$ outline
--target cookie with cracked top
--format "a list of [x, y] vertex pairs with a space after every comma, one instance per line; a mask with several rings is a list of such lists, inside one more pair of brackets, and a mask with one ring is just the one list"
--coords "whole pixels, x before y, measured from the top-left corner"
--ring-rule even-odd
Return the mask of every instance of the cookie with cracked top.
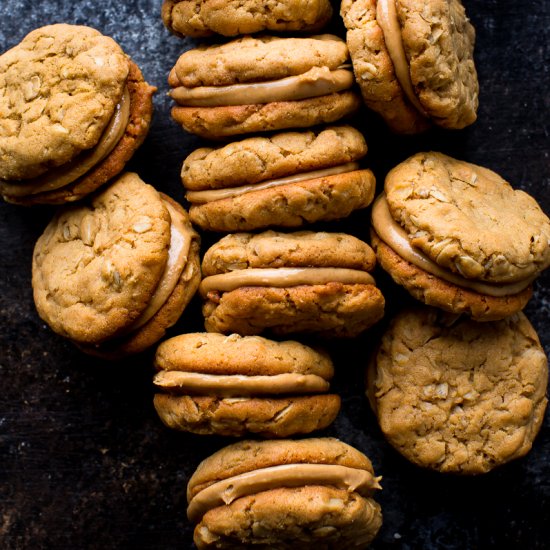
[[36, 243], [33, 255], [32, 278], [35, 304], [41, 317], [57, 333], [70, 339], [86, 352], [109, 358], [113, 358], [142, 351], [160, 339], [168, 328], [176, 322], [194, 294], [200, 281], [199, 239], [182, 207], [144, 182], [135, 173], [126, 173], [101, 192], [90, 196], [85, 203], [63, 207], [54, 217]]
[[300, 38], [287, 38], [267, 36], [255, 37], [246, 36], [223, 44], [196, 48], [181, 55], [169, 75], [170, 94], [177, 104], [172, 109], [172, 117], [187, 131], [208, 139], [218, 139], [255, 132], [265, 132], [293, 128], [302, 128], [336, 121], [356, 111], [360, 105], [360, 99], [352, 88], [354, 80], [351, 70], [346, 66], [349, 57], [346, 42], [335, 36], [326, 34]]
[[194, 531], [194, 541], [199, 549], [252, 547], [289, 549], [346, 548], [366, 548], [375, 537], [382, 524], [381, 508], [372, 496], [379, 487], [380, 478], [375, 477], [371, 462], [363, 453], [339, 440], [332, 438], [313, 438], [305, 440], [244, 441], [225, 447], [203, 461], [189, 480], [187, 491], [188, 507], [187, 511], [190, 521], [197, 524]]
[[256, 336], [223, 335], [214, 333], [192, 333], [177, 336], [165, 341], [158, 347], [155, 357], [157, 372], [154, 381], [157, 391], [154, 398], [154, 406], [164, 424], [171, 428], [201, 434], [213, 434], [231, 436], [254, 434], [264, 437], [287, 437], [298, 434], [303, 434], [327, 427], [335, 419], [340, 407], [340, 399], [337, 395], [328, 393], [333, 371], [332, 362], [326, 354], [294, 341], [277, 342]]
[[500, 321], [480, 323], [431, 308], [403, 311], [393, 320], [369, 366], [367, 381], [367, 395], [387, 440], [409, 460], [420, 466], [440, 471], [464, 474], [480, 474], [526, 454], [530, 449], [542, 423], [547, 402], [546, 393], [548, 378], [547, 360], [536, 333], [524, 314], [520, 312]]
[[332, 7], [329, 0], [310, 0], [306, 2], [299, 0], [279, 0], [267, 3], [255, 0], [163, 0], [161, 13], [164, 24], [170, 31], [179, 36], [206, 37], [216, 33], [227, 36], [256, 33], [261, 31], [284, 32], [312, 32], [320, 30], [332, 17]]
[[308, 333], [330, 337], [354, 337], [383, 318], [384, 298], [370, 274], [375, 264], [375, 255], [368, 244], [348, 234], [304, 231], [289, 233], [266, 231], [258, 234], [237, 233], [226, 236], [205, 252], [202, 265], [204, 277], [199, 289], [204, 301], [203, 309], [206, 331], [226, 333], [235, 332], [245, 335], [259, 334], [265, 331], [277, 334]]
[[479, 321], [497, 320], [521, 310], [532, 295], [532, 283], [539, 274], [550, 265], [550, 221], [533, 198], [521, 190], [516, 190], [497, 174], [485, 168], [452, 158], [440, 153], [428, 152], [414, 155], [391, 170], [385, 178], [385, 192], [376, 200], [372, 210], [372, 244], [381, 266], [414, 297], [426, 303], [453, 313], [465, 313]]
[[475, 32], [459, 0], [342, 0], [341, 12], [347, 31], [347, 39], [356, 78], [367, 106], [381, 115], [395, 133], [412, 134], [424, 131], [432, 124], [451, 129], [465, 128], [476, 120], [479, 88], [473, 56]]
[[189, 155], [184, 161], [181, 174], [184, 186], [187, 190], [186, 198], [191, 203], [190, 216], [192, 222], [205, 230], [231, 232], [277, 227], [298, 227], [307, 223], [345, 218], [354, 210], [367, 207], [373, 200], [375, 188], [375, 178], [370, 170], [360, 168], [358, 161], [366, 154], [367, 146], [362, 134], [350, 126], [335, 126], [316, 131], [285, 132], [266, 137], [252, 137], [217, 148], [200, 148]]
[[112, 39], [89, 27], [64, 24], [57, 24], [40, 28], [27, 35], [20, 44], [0, 56], [0, 109], [5, 114], [0, 139], [0, 194], [9, 202], [25, 205], [73, 202], [95, 190], [121, 172], [147, 134], [152, 114], [152, 98], [155, 88], [145, 82], [139, 69]]

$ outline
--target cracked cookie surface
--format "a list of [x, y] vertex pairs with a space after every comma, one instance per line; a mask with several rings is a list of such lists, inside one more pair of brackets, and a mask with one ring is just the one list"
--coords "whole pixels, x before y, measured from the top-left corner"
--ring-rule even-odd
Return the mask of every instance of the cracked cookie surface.
[[479, 323], [429, 308], [401, 312], [392, 322], [371, 362], [368, 373], [367, 394], [382, 430], [392, 445], [413, 463], [441, 471], [470, 474], [487, 472], [496, 466], [525, 455], [530, 449], [542, 422], [547, 401], [545, 396], [548, 378], [547, 360], [536, 333], [524, 314], [519, 313], [500, 321]]
[[112, 116], [121, 97], [129, 70], [130, 61], [115, 41], [90, 27], [59, 24], [40, 28], [27, 35], [20, 44], [0, 56], [0, 111], [2, 115], [0, 125], [0, 178], [14, 180], [35, 177], [74, 158], [78, 153], [95, 145]]

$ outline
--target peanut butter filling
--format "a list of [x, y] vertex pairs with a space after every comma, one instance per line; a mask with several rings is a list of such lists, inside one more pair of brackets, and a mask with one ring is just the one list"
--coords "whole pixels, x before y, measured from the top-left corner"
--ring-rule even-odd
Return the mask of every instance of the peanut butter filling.
[[298, 487], [310, 485], [324, 485], [340, 488], [369, 498], [375, 489], [380, 489], [380, 477], [375, 477], [369, 472], [365, 470], [338, 465], [324, 464], [289, 464], [258, 469], [214, 483], [198, 493], [190, 500], [187, 510], [188, 519], [196, 524], [208, 510], [224, 505], [228, 505], [239, 498], [279, 487]]
[[410, 102], [417, 110], [421, 114], [426, 117], [428, 116], [415, 93], [411, 79], [409, 66], [404, 49], [400, 27], [397, 15], [395, 0], [378, 0], [376, 10], [376, 20], [383, 32], [384, 40], [398, 80], [400, 85]]
[[359, 163], [351, 162], [339, 166], [296, 174], [286, 177], [264, 181], [259, 183], [224, 189], [220, 189], [197, 191], [188, 191], [186, 194], [186, 199], [193, 204], [204, 204], [210, 202], [231, 198], [251, 192], [263, 190], [278, 186], [296, 183], [303, 181], [339, 174], [351, 172], [359, 168]]
[[376, 200], [372, 209], [372, 225], [381, 240], [396, 252], [400, 257], [419, 268], [433, 275], [458, 286], [470, 289], [482, 294], [497, 297], [509, 296], [520, 292], [529, 286], [536, 276], [512, 284], [491, 284], [465, 278], [441, 267], [419, 250], [414, 248], [410, 243], [406, 232], [391, 216], [384, 194], [381, 194]]
[[69, 162], [51, 170], [41, 176], [30, 180], [13, 183], [5, 181], [1, 182], [2, 192], [7, 195], [15, 197], [21, 197], [59, 189], [75, 181], [98, 164], [111, 153], [124, 134], [130, 118], [130, 93], [125, 87], [121, 100], [117, 105], [113, 115], [96, 146], [89, 150], [83, 152]]
[[305, 268], [267, 268], [245, 269], [209, 276], [203, 279], [199, 287], [199, 291], [204, 298], [211, 291], [215, 290], [225, 292], [231, 291], [244, 286], [259, 286], [283, 288], [304, 285], [319, 285], [334, 282], [339, 282], [345, 284], [357, 284], [374, 285], [375, 281], [369, 273], [359, 270], [344, 268], [329, 268], [307, 267]]
[[185, 267], [190, 249], [193, 232], [191, 228], [184, 223], [183, 216], [171, 205], [169, 201], [163, 201], [171, 217], [170, 236], [170, 243], [168, 253], [168, 258], [165, 269], [157, 287], [147, 307], [137, 319], [127, 328], [126, 332], [130, 332], [136, 330], [142, 326], [156, 314], [166, 302], [174, 290]]
[[273, 81], [236, 84], [227, 86], [202, 86], [191, 88], [180, 86], [170, 90], [169, 95], [179, 104], [185, 106], [209, 107], [251, 104], [261, 104], [280, 101], [290, 101], [321, 96], [349, 89], [353, 84], [354, 80], [353, 73], [349, 70], [339, 68], [332, 71], [327, 67], [315, 67], [302, 74]]
[[201, 373], [174, 371], [161, 371], [155, 375], [154, 380], [155, 385], [167, 390], [176, 389], [187, 393], [201, 395], [213, 395], [224, 397], [259, 395], [315, 393], [328, 391], [329, 383], [321, 377], [316, 375], [307, 375], [296, 373], [287, 373], [269, 376], [265, 375], [252, 376], [242, 375], [213, 375]]

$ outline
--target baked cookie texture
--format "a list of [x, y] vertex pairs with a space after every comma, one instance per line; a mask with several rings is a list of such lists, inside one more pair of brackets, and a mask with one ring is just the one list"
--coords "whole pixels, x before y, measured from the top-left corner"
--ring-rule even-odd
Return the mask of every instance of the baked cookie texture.
[[327, 127], [319, 131], [285, 132], [266, 137], [253, 137], [218, 148], [200, 148], [186, 158], [181, 171], [182, 181], [187, 191], [186, 197], [191, 204], [190, 213], [191, 221], [205, 230], [231, 232], [253, 230], [272, 226], [285, 227], [298, 227], [306, 223], [344, 218], [353, 211], [368, 206], [374, 197], [375, 179], [371, 170], [360, 169], [357, 162], [367, 153], [367, 145], [361, 133], [349, 126]]
[[[384, 118], [391, 129], [397, 133], [410, 134], [421, 132], [433, 124], [450, 129], [460, 129], [473, 123], [477, 115], [479, 86], [473, 57], [475, 30], [469, 21], [460, 0], [432, 0], [428, 1], [396, 0], [395, 7], [389, 6], [389, 0], [342, 0], [341, 12], [347, 31], [347, 39], [356, 77], [366, 104]], [[390, 10], [391, 28], [387, 28], [381, 10]]]
[[[390, 171], [385, 179], [385, 195], [380, 199], [388, 213], [387, 219], [376, 214], [383, 211], [378, 202], [373, 211], [373, 243], [380, 265], [389, 272], [397, 283], [402, 285], [416, 298], [451, 312], [468, 314], [478, 320], [497, 320], [518, 311], [524, 307], [531, 295], [531, 283], [550, 263], [550, 221], [533, 198], [521, 190], [517, 190], [495, 173], [485, 168], [454, 159], [439, 153], [417, 153]], [[403, 236], [396, 240], [387, 233], [387, 226], [393, 226]], [[405, 240], [405, 251], [398, 243]], [[406, 257], [412, 249], [413, 257]]]
[[306, 2], [298, 0], [279, 0], [265, 3], [255, 0], [163, 0], [161, 13], [164, 24], [170, 31], [179, 36], [205, 37], [214, 34], [229, 36], [257, 33], [263, 31], [285, 32], [306, 31], [310, 32], [320, 30], [332, 17], [332, 7], [329, 0], [310, 0]]
[[238, 233], [226, 236], [205, 252], [202, 265], [204, 278], [199, 289], [204, 300], [203, 311], [207, 332], [235, 333], [246, 335], [259, 334], [265, 330], [279, 335], [303, 332], [332, 337], [352, 337], [367, 329], [383, 317], [384, 298], [369, 273], [375, 266], [375, 256], [370, 246], [356, 238], [346, 234], [304, 231], [291, 233], [266, 231], [258, 234]]
[[306, 38], [256, 37], [246, 36], [223, 44], [196, 48], [181, 55], [169, 76], [170, 94], [177, 104], [172, 110], [172, 117], [187, 131], [209, 139], [216, 139], [254, 132], [264, 132], [292, 128], [298, 128], [333, 122], [356, 111], [360, 105], [360, 98], [352, 91], [353, 75], [345, 66], [348, 59], [348, 50], [344, 41], [334, 35], [318, 35]]
[[40, 316], [57, 333], [72, 340], [85, 351], [111, 358], [141, 351], [163, 336], [166, 328], [174, 324], [193, 295], [200, 281], [199, 240], [182, 207], [144, 182], [135, 173], [126, 173], [102, 192], [91, 196], [88, 203], [66, 207], [58, 212], [36, 243], [33, 256], [33, 287], [35, 303]]
[[[241, 548], [247, 546], [262, 548], [365, 548], [375, 537], [382, 523], [381, 507], [373, 500], [373, 494], [380, 486], [369, 459], [361, 452], [335, 438], [312, 438], [307, 440], [255, 441], [244, 441], [225, 447], [202, 462], [189, 481], [187, 492], [188, 504], [188, 517], [197, 524], [194, 533], [194, 541], [198, 548]], [[225, 502], [219, 496], [227, 488]]]
[[88, 27], [63, 24], [41, 27], [27, 35], [20, 44], [0, 56], [0, 111], [2, 115], [2, 130], [0, 138], [0, 191], [7, 201], [28, 205], [42, 203], [58, 204], [76, 200], [91, 192], [120, 172], [147, 135], [152, 114], [152, 98], [155, 88], [145, 82], [139, 69], [113, 40]]
[[164, 424], [171, 428], [195, 433], [237, 436], [252, 433], [265, 437], [286, 437], [325, 428], [335, 419], [340, 407], [340, 397], [328, 393], [330, 380], [335, 370], [328, 355], [293, 341], [277, 342], [256, 336], [223, 335], [212, 333], [192, 333], [173, 337], [160, 344], [155, 356], [156, 375], [154, 381], [157, 391], [154, 398], [154, 406]]
[[369, 368], [367, 380], [367, 395], [384, 433], [390, 443], [409, 460], [420, 466], [446, 472], [465, 474], [479, 474], [527, 454], [542, 423], [547, 402], [546, 393], [548, 377], [547, 360], [536, 333], [522, 312], [496, 322], [480, 323], [431, 308], [403, 311], [391, 323]]

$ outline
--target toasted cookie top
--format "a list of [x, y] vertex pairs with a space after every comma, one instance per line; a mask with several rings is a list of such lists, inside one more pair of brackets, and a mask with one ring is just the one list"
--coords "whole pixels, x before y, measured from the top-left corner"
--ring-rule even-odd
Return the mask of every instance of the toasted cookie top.
[[326, 34], [306, 38], [256, 37], [243, 37], [221, 45], [205, 46], [190, 50], [181, 55], [170, 75], [169, 82], [171, 86], [195, 87], [200, 86], [224, 86], [238, 83], [274, 80], [304, 73], [315, 67], [327, 67], [332, 70], [345, 63], [348, 57], [348, 51], [345, 42], [336, 36]]
[[303, 231], [288, 233], [266, 231], [258, 234], [246, 233], [238, 233], [227, 235], [207, 250], [203, 259], [202, 269], [205, 276], [228, 272], [240, 269], [255, 268], [300, 267], [339, 267], [369, 271], [373, 268], [376, 260], [374, 253], [368, 244], [350, 235], [342, 233], [334, 233]]
[[550, 265], [550, 221], [533, 198], [521, 190], [517, 190], [495, 173], [485, 168], [451, 158], [440, 153], [428, 152], [414, 155], [390, 171], [385, 180], [386, 199], [392, 216], [408, 233], [411, 244], [417, 247], [436, 263], [465, 277], [496, 283], [518, 281], [535, 275]]
[[129, 60], [120, 47], [110, 38], [89, 27], [57, 24], [40, 28], [27, 35], [20, 44], [0, 56], [0, 110], [2, 114], [0, 137], [0, 177], [9, 180], [31, 178], [44, 173], [49, 167], [62, 165], [83, 150], [93, 147], [98, 141], [122, 95], [129, 68]]
[[162, 343], [157, 350], [155, 358], [155, 366], [159, 369], [184, 371], [226, 375], [236, 374], [247, 375], [274, 375], [288, 373], [314, 374], [329, 380], [333, 374], [332, 362], [327, 355], [294, 341], [279, 342], [256, 336], [241, 336], [234, 334], [229, 336], [213, 333], [190, 333], [171, 338]]
[[200, 37], [216, 33], [227, 36], [242, 34], [249, 34], [265, 30], [278, 31], [286, 31], [317, 30], [327, 23], [333, 13], [329, 0], [309, 0], [305, 3], [301, 0], [279, 0], [267, 3], [257, 0], [164, 0], [162, 7], [162, 18], [166, 27], [177, 35]]
[[396, 8], [402, 35], [403, 45], [410, 67], [410, 76], [417, 95], [423, 107], [442, 127], [461, 128], [475, 122], [478, 103], [478, 94], [479, 88], [473, 56], [475, 37], [475, 31], [466, 15], [461, 0], [396, 0]]
[[188, 500], [207, 486], [218, 481], [256, 469], [287, 464], [300, 464], [305, 463], [339, 465], [366, 470], [373, 474], [372, 464], [369, 459], [358, 450], [335, 438], [312, 438], [304, 440], [252, 441], [243, 441], [228, 446], [213, 454], [201, 463], [189, 481], [187, 492]]
[[191, 153], [184, 161], [181, 173], [182, 181], [187, 190], [224, 188], [256, 183], [270, 179], [329, 167], [357, 160], [366, 154], [367, 146], [362, 133], [349, 126], [333, 126], [319, 131], [283, 132], [267, 137], [252, 137], [217, 148], [200, 148]]
[[81, 343], [98, 343], [116, 335], [142, 313], [158, 284], [167, 262], [170, 239], [170, 216], [158, 192], [133, 173], [126, 173], [101, 193], [92, 197], [88, 202], [60, 210], [37, 241], [33, 257], [33, 285], [35, 302], [40, 315], [56, 332]]
[[369, 372], [368, 394], [383, 431], [393, 445], [408, 458], [417, 464], [439, 470], [473, 474], [487, 471], [497, 465], [525, 454], [529, 449], [542, 421], [547, 400], [545, 394], [548, 377], [547, 360], [534, 330], [525, 316], [520, 312], [501, 321], [480, 323], [431, 308], [404, 311], [395, 318], [384, 336]]

